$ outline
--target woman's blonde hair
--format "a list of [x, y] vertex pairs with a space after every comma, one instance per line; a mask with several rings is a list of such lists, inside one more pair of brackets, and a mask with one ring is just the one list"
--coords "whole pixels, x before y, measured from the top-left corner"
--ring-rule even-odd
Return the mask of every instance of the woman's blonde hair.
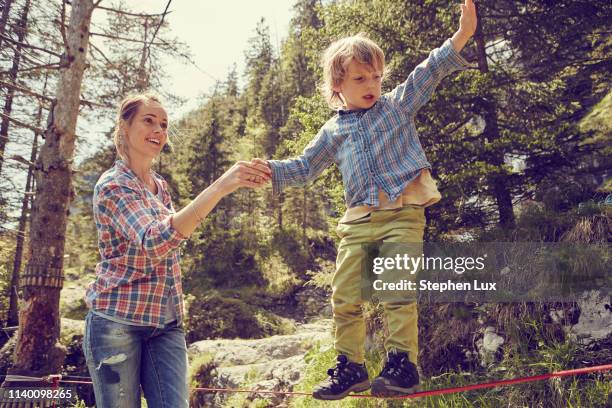
[[123, 123], [130, 125], [132, 122], [140, 106], [151, 102], [155, 102], [161, 104], [161, 100], [157, 95], [149, 93], [145, 93], [141, 94], [136, 94], [127, 96], [121, 101], [118, 112], [115, 128], [113, 134], [113, 139], [118, 156], [123, 160], [128, 161], [128, 153], [127, 144], [125, 140], [125, 134], [122, 128]]
[[358, 34], [335, 41], [327, 48], [323, 54], [322, 62], [323, 72], [323, 82], [321, 90], [328, 104], [333, 110], [343, 106], [343, 102], [338, 92], [333, 89], [341, 84], [345, 76], [347, 67], [354, 58], [359, 63], [369, 65], [384, 72], [384, 53], [380, 47], [363, 33]]

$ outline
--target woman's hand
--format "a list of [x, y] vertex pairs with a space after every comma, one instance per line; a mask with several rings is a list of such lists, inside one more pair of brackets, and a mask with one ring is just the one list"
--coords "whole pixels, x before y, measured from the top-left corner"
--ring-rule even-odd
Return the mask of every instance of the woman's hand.
[[[262, 159], [258, 158], [254, 158], [252, 159], [251, 160], [251, 164], [254, 165], [260, 165], [264, 167], [270, 176], [270, 181], [272, 177], [272, 171], [270, 166], [267, 160]], [[262, 181], [257, 179], [256, 181]]]
[[229, 194], [241, 187], [247, 187], [254, 188], [261, 187], [271, 180], [271, 170], [265, 161], [259, 159], [255, 159], [251, 162], [239, 161], [223, 174], [218, 180], [219, 186], [225, 194]]
[[174, 215], [172, 219], [172, 225], [185, 237], [189, 237], [200, 223], [204, 220], [221, 199], [241, 187], [249, 187], [254, 188], [261, 187], [271, 180], [271, 170], [268, 164], [263, 160], [257, 158], [250, 162], [240, 161], [235, 164], [201, 193], [190, 203]]

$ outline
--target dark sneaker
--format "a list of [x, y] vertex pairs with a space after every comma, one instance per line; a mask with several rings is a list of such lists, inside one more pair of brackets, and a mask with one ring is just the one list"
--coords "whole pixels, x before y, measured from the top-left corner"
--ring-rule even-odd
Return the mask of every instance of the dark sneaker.
[[408, 353], [404, 352], [389, 352], [387, 356], [387, 360], [383, 369], [379, 375], [373, 380], [372, 385], [371, 394], [377, 396], [382, 397], [386, 397], [412, 394], [420, 390], [418, 369], [408, 358]]
[[338, 363], [335, 368], [332, 368], [327, 371], [329, 378], [318, 384], [313, 390], [313, 397], [317, 399], [328, 400], [338, 400], [343, 398], [352, 392], [363, 392], [370, 388], [370, 384], [367, 371], [364, 364], [358, 364], [353, 362], [349, 362], [347, 356], [341, 354], [337, 358]]

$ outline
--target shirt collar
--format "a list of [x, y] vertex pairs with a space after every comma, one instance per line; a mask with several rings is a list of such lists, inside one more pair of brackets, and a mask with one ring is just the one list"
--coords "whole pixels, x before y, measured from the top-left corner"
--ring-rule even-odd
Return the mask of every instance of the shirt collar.
[[363, 115], [370, 110], [372, 110], [381, 103], [382, 95], [373, 106], [367, 109], [358, 109], [348, 110], [343, 108], [339, 108], [335, 111], [340, 115], [357, 114]]
[[337, 109], [337, 111], [338, 115], [345, 115], [357, 113], [362, 113], [366, 111], [366, 109], [362, 109], [348, 110], [341, 108]]

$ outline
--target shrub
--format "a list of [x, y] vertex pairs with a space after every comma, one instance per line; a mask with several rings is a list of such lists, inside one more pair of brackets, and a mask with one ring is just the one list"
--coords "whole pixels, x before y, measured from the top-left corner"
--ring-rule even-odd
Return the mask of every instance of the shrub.
[[[216, 374], [217, 365], [214, 361], [214, 356], [208, 353], [204, 353], [194, 358], [190, 365], [190, 371], [189, 375], [191, 388], [206, 387], [211, 387]], [[199, 392], [192, 390], [189, 399], [189, 406], [194, 407], [198, 407], [209, 406], [211, 402], [211, 395], [206, 393]]]
[[187, 323], [187, 341], [191, 342], [211, 338], [260, 338], [277, 334], [284, 334], [292, 330], [292, 326], [288, 324], [286, 320], [262, 309], [251, 306], [238, 299], [226, 298], [213, 294], [192, 301], [189, 310], [189, 315]]

